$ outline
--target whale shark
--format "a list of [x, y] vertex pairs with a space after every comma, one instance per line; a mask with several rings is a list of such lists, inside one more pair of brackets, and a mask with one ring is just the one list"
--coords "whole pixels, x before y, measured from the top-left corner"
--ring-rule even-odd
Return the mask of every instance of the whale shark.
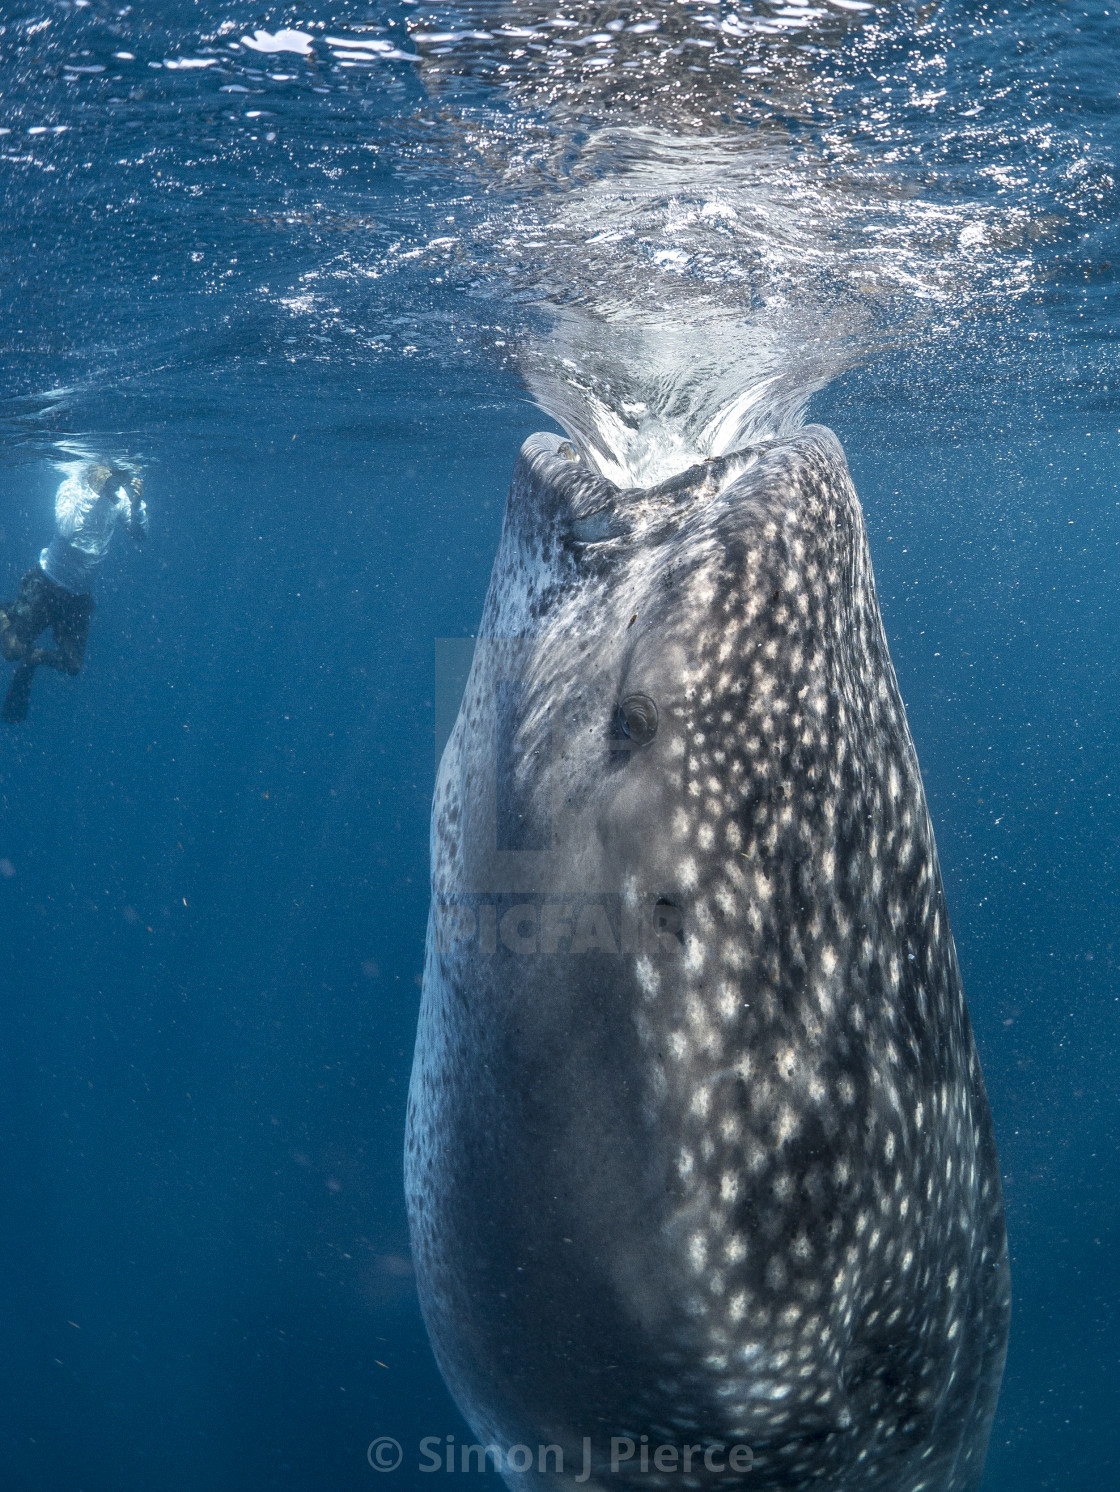
[[406, 1139], [406, 1190], [421, 1307], [439, 1365], [461, 1411], [512, 1487], [661, 1487], [965, 1492], [978, 1487], [1003, 1368], [1011, 1307], [1007, 1246], [992, 1123], [962, 987], [923, 784], [880, 615], [863, 516], [838, 438], [812, 425], [704, 462], [654, 487], [624, 488], [604, 478], [561, 436], [531, 436], [516, 465], [469, 679], [438, 773], [431, 830], [431, 908]]

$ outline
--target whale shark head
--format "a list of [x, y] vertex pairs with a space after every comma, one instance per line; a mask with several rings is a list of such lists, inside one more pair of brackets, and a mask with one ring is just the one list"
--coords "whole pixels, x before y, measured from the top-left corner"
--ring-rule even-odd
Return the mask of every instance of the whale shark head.
[[655, 488], [622, 490], [589, 469], [565, 440], [533, 436], [517, 463], [470, 681], [439, 774], [433, 820], [433, 908], [411, 1105], [408, 1183], [422, 1302], [445, 1376], [479, 1435], [503, 1445], [548, 1440], [568, 1449], [609, 1436], [751, 1447], [751, 1486], [973, 1487], [979, 1475], [1006, 1339], [1007, 1290], [1002, 1208], [987, 1106], [966, 1013], [922, 784], [878, 610], [862, 514], [836, 437], [814, 427], [707, 463]]
[[[918, 774], [880, 623], [861, 512], [837, 441], [818, 427], [698, 466], [655, 488], [621, 490], [580, 462], [569, 442], [545, 435], [527, 441], [515, 474], [480, 635], [479, 655], [459, 729], [473, 744], [448, 754], [449, 769], [480, 774], [464, 791], [465, 826], [457, 844], [470, 848], [480, 889], [567, 892], [590, 887], [631, 900], [654, 887], [697, 903], [718, 893], [756, 905], [746, 881], [766, 863], [802, 863], [839, 831], [831, 817], [842, 798], [851, 817], [864, 794], [895, 786], [908, 785], [910, 839], [928, 831]], [[728, 927], [737, 946], [745, 930], [732, 915]], [[891, 753], [878, 740], [883, 728], [892, 735]], [[516, 821], [520, 859], [508, 830]]]

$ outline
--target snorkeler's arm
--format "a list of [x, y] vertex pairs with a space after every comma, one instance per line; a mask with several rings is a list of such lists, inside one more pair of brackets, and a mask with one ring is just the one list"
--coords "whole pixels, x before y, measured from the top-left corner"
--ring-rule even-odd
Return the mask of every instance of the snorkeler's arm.
[[133, 476], [127, 488], [130, 505], [129, 531], [138, 545], [148, 538], [149, 531], [149, 523], [146, 505], [142, 497], [143, 484], [141, 478]]
[[96, 499], [87, 490], [79, 479], [69, 476], [61, 484], [57, 492], [55, 502], [55, 518], [57, 531], [62, 538], [71, 539], [79, 527], [91, 501]]

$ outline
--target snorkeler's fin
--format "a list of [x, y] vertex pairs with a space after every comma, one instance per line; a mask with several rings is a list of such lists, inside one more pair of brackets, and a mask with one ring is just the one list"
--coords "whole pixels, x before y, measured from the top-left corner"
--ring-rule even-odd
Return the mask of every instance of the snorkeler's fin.
[[35, 666], [24, 662], [17, 667], [4, 700], [0, 716], [5, 723], [19, 723], [26, 719], [28, 711]]

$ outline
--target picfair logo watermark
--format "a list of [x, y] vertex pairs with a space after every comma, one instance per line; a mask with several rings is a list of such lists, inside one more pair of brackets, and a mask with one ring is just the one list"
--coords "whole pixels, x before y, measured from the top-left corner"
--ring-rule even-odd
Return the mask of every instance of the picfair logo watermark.
[[647, 956], [652, 959], [679, 954], [683, 944], [683, 916], [678, 906], [664, 898], [631, 904], [619, 896], [520, 894], [501, 896], [436, 897], [430, 910], [436, 947], [447, 953], [470, 951], [489, 958], [512, 955], [524, 958]]
[[[712, 1475], [731, 1473], [741, 1476], [751, 1471], [755, 1462], [752, 1448], [744, 1442], [705, 1441], [676, 1443], [653, 1440], [646, 1434], [634, 1436], [615, 1436], [601, 1443], [587, 1436], [573, 1448], [554, 1443], [499, 1445], [461, 1442], [453, 1435], [425, 1436], [417, 1443], [415, 1459], [410, 1469], [422, 1474], [537, 1474], [569, 1475], [577, 1485], [609, 1475], [628, 1482], [639, 1476], [656, 1475], [659, 1485], [673, 1477], [692, 1478], [702, 1471]], [[394, 1437], [380, 1436], [369, 1443], [366, 1459], [373, 1470], [383, 1473], [396, 1472], [406, 1460], [404, 1448]]]

